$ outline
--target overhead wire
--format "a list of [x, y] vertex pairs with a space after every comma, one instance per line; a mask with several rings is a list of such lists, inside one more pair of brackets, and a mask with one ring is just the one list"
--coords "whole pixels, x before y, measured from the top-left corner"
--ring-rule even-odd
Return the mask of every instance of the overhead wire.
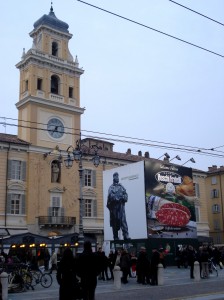
[[197, 14], [205, 18], [209, 19], [209, 20], [214, 22], [220, 25], [224, 26], [224, 24], [216, 20], [205, 15], [194, 10], [179, 3], [172, 0], [167, 0], [169, 1], [188, 10]]
[[[194, 154], [207, 156], [220, 158], [224, 158], [224, 151], [217, 151], [213, 150], [210, 154], [211, 149], [189, 146], [163, 142], [147, 140], [148, 139], [143, 139], [117, 135], [110, 133], [103, 133], [86, 130], [82, 130], [72, 128], [68, 127], [64, 127], [70, 130], [77, 131], [79, 132], [77, 133], [65, 131], [63, 133], [67, 134], [80, 137], [79, 135], [80, 131], [82, 132], [82, 137], [91, 138], [93, 139], [104, 140], [112, 142], [127, 143], [127, 144], [140, 145], [146, 147], [150, 147], [175, 151], [189, 153], [194, 153]], [[5, 124], [10, 126], [14, 126], [18, 127], [27, 128], [35, 130], [47, 131], [47, 124], [43, 123], [40, 123], [32, 121], [18, 120], [21, 122], [26, 122], [38, 125], [44, 125], [45, 128], [43, 128], [32, 126], [27, 126], [25, 125], [8, 123], [4, 122], [0, 122], [0, 124]], [[10, 118], [3, 118], [6, 119], [17, 120]], [[95, 135], [90, 135], [89, 133], [93, 134]]]
[[86, 2], [81, 0], [77, 0], [77, 1], [92, 7], [102, 11], [120, 18], [138, 25], [154, 31], [179, 41], [187, 44], [205, 51], [218, 56], [224, 58], [224, 55], [218, 53], [203, 47], [187, 41], [183, 39], [177, 37], [164, 32], [138, 22], [128, 18], [112, 12], [102, 8]]

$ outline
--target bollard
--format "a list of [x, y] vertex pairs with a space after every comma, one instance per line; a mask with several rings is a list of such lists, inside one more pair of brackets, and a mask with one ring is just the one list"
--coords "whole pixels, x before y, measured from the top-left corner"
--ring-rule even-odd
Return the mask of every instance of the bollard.
[[195, 261], [194, 264], [194, 280], [196, 281], [200, 281], [201, 280], [200, 271], [200, 265], [198, 261]]
[[119, 266], [115, 266], [113, 270], [114, 280], [114, 286], [116, 289], [120, 289], [121, 287], [121, 273], [120, 268]]
[[6, 272], [2, 272], [0, 275], [0, 277], [2, 288], [2, 300], [7, 300], [8, 298], [8, 274]]
[[164, 268], [162, 264], [159, 264], [158, 267], [158, 285], [163, 285], [164, 283]]

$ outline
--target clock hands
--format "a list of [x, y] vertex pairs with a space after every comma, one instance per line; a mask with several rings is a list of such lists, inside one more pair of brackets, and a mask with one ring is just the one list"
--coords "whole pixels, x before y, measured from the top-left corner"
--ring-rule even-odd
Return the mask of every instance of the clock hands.
[[55, 126], [54, 130], [52, 131], [53, 133], [58, 131], [58, 126]]

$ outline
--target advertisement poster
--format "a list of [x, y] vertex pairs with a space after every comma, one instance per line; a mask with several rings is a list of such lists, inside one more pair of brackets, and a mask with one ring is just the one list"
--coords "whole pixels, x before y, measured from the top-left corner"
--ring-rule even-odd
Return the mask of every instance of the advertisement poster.
[[145, 196], [145, 192], [144, 165], [144, 161], [104, 171], [103, 174], [103, 184], [104, 206], [104, 240], [126, 240], [143, 238], [147, 238], [146, 221]]
[[194, 186], [192, 176], [192, 169], [163, 162], [147, 161], [145, 163], [145, 177], [146, 207], [147, 229], [147, 234], [148, 238], [152, 237], [153, 238], [196, 238], [197, 234], [194, 202], [195, 196]]

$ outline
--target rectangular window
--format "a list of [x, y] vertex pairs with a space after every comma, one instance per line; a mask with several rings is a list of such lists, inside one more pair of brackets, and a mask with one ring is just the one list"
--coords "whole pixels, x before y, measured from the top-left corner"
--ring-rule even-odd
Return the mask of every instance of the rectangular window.
[[92, 204], [92, 200], [88, 199], [87, 199], [85, 201], [85, 217], [92, 217], [93, 213]]
[[26, 80], [25, 83], [25, 91], [28, 91], [28, 80]]
[[16, 193], [12, 193], [14, 194], [8, 194], [7, 203], [7, 213], [10, 214], [16, 215], [21, 214], [25, 214], [25, 196], [22, 194]]
[[22, 195], [17, 194], [13, 194], [11, 197], [11, 214], [19, 214], [20, 212], [20, 196]]
[[219, 220], [214, 220], [214, 230], [220, 230], [220, 224]]
[[197, 183], [194, 184], [195, 192], [195, 196], [199, 198], [200, 198], [200, 193], [199, 184]]
[[92, 174], [91, 170], [85, 170], [84, 175], [84, 185], [87, 186], [92, 186]]
[[49, 208], [48, 209], [48, 215], [51, 217], [59, 217], [64, 216], [64, 208], [62, 206], [62, 198], [61, 196], [53, 195], [52, 193], [51, 198], [51, 203]]
[[73, 88], [71, 87], [69, 87], [69, 98], [73, 98]]
[[211, 183], [212, 185], [217, 184], [217, 180], [216, 176], [212, 176], [214, 177], [211, 177]]
[[221, 236], [219, 234], [215, 236], [214, 240], [215, 244], [221, 244]]
[[219, 196], [219, 190], [217, 189], [212, 189], [211, 192], [211, 198], [218, 198]]
[[38, 90], [42, 90], [42, 79], [38, 78], [37, 81], [37, 88]]
[[219, 213], [220, 211], [220, 205], [216, 204], [215, 203], [212, 207], [212, 212], [215, 213]]
[[96, 171], [94, 170], [86, 169], [84, 170], [83, 181], [83, 185], [85, 186], [96, 187]]
[[85, 199], [84, 202], [84, 216], [87, 217], [96, 217], [97, 215], [96, 200], [90, 199]]
[[8, 163], [8, 179], [21, 180], [25, 181], [26, 177], [26, 162], [17, 160], [9, 160]]
[[200, 211], [198, 206], [195, 206], [195, 210], [196, 222], [200, 222]]

